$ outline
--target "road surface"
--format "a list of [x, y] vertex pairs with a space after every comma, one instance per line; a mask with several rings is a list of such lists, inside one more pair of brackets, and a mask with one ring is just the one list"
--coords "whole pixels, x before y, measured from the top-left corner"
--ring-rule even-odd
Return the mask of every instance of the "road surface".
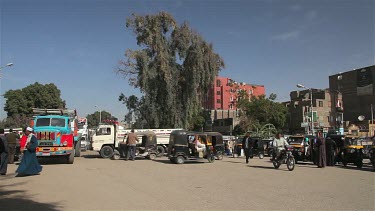
[[254, 157], [247, 166], [243, 158], [227, 158], [213, 163], [203, 162], [192, 162], [181, 165], [171, 164], [167, 158], [160, 158], [155, 161], [140, 159], [135, 161], [113, 160], [99, 158], [96, 152], [83, 152], [83, 157], [77, 158], [72, 165], [62, 163], [58, 160], [42, 160], [43, 170], [40, 175], [25, 177], [15, 177], [15, 171], [18, 165], [8, 165], [8, 175], [0, 177], [0, 210], [29, 210], [33, 209], [52, 210], [150, 210], [243, 210], [287, 209], [298, 210], [375, 210], [375, 174], [366, 163], [363, 169], [352, 167], [344, 168], [339, 166], [320, 169], [311, 164], [298, 164], [293, 172], [289, 172], [284, 164], [276, 171], [267, 157], [262, 160]]

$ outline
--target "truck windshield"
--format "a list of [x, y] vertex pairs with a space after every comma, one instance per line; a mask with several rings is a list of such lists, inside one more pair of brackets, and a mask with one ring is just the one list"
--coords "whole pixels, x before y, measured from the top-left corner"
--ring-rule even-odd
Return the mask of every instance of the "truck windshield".
[[36, 125], [37, 127], [48, 126], [65, 127], [65, 119], [63, 118], [39, 118], [38, 120], [37, 118]]

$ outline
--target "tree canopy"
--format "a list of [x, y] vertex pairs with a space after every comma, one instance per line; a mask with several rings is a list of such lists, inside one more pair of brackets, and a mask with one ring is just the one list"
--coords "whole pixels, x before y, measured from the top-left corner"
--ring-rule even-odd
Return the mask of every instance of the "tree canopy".
[[86, 117], [88, 122], [88, 126], [89, 128], [93, 128], [98, 126], [100, 122], [100, 114], [102, 122], [106, 120], [116, 120], [116, 118], [112, 116], [112, 114], [106, 111], [101, 111], [101, 113], [98, 111], [97, 111], [92, 114], [87, 115]]
[[192, 120], [193, 116], [198, 115], [201, 111], [202, 101], [219, 72], [224, 66], [223, 60], [218, 54], [214, 52], [213, 45], [207, 42], [185, 22], [179, 26], [171, 15], [165, 12], [161, 12], [155, 15], [149, 15], [141, 16], [133, 14], [126, 22], [126, 27], [131, 29], [135, 35], [140, 50], [132, 50], [128, 49], [125, 54], [126, 60], [120, 62], [118, 72], [127, 78], [132, 86], [139, 89], [144, 96], [139, 100], [144, 106], [141, 111], [147, 114], [147, 124], [151, 127], [159, 128], [172, 127], [182, 127], [187, 128], [197, 120]]
[[246, 131], [248, 130], [252, 130], [261, 128], [265, 125], [270, 124], [274, 125], [275, 128], [279, 130], [284, 126], [286, 120], [286, 116], [287, 110], [285, 106], [280, 103], [275, 102], [276, 98], [276, 94], [271, 94], [267, 99], [265, 95], [262, 95], [257, 97], [253, 96], [249, 99], [247, 96], [242, 96], [238, 103], [239, 107], [242, 111], [240, 119], [240, 125], [242, 129]]
[[28, 116], [32, 115], [32, 108], [41, 108], [54, 109], [65, 108], [66, 102], [60, 98], [61, 92], [53, 83], [42, 85], [37, 82], [22, 89], [13, 90], [9, 90], [5, 92], [4, 97], [6, 101], [4, 109], [7, 113], [7, 117], [13, 117], [16, 115], [24, 115]]

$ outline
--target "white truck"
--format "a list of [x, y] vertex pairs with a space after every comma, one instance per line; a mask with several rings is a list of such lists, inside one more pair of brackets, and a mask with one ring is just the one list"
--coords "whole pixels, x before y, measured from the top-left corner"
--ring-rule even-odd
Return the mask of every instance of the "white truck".
[[[128, 133], [132, 130], [128, 129], [124, 129], [123, 127], [115, 125], [99, 125], [92, 137], [92, 150], [99, 152], [100, 156], [104, 158], [108, 158], [112, 157], [114, 150], [118, 148], [119, 143], [125, 141], [126, 135]], [[159, 157], [164, 154], [168, 146], [170, 133], [175, 130], [182, 130], [180, 129], [133, 129], [137, 132], [151, 131], [155, 132], [157, 136], [158, 152]]]

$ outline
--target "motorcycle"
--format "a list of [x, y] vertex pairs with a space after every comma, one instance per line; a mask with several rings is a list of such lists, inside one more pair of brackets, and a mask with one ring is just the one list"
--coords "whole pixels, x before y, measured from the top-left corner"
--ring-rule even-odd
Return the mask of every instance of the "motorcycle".
[[283, 163], [286, 164], [289, 171], [293, 171], [295, 166], [295, 161], [294, 157], [292, 153], [294, 147], [288, 146], [281, 152], [281, 155], [277, 158], [273, 159], [273, 165], [275, 169], [278, 169]]

